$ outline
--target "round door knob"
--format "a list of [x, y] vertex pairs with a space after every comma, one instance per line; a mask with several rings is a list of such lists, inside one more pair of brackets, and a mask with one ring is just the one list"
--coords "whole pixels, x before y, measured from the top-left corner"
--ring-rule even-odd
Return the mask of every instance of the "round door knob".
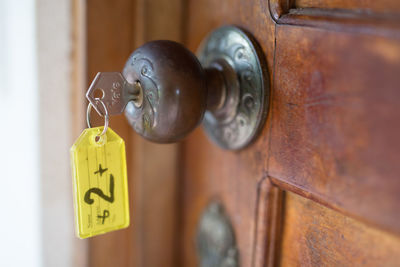
[[137, 132], [148, 140], [160, 143], [165, 143], [176, 142], [185, 136], [195, 128], [202, 120], [206, 108], [207, 92], [205, 73], [196, 56], [180, 44], [172, 41], [161, 40], [149, 42], [140, 47], [132, 53], [124, 68], [123, 73], [126, 80], [130, 83], [139, 83], [142, 91], [142, 100], [140, 104], [130, 104], [126, 111], [130, 113], [129, 120]]
[[140, 91], [139, 96], [126, 105], [125, 114], [135, 131], [148, 140], [159, 143], [172, 143], [182, 139], [203, 121], [205, 129], [211, 139], [223, 148], [232, 149], [242, 148], [253, 140], [265, 119], [268, 107], [268, 80], [268, 75], [265, 75], [265, 64], [261, 51], [251, 37], [243, 31], [235, 27], [227, 26], [219, 29], [210, 34], [200, 46], [197, 57], [182, 45], [176, 42], [163, 40], [149, 42], [140, 47], [131, 54], [123, 70], [123, 75], [128, 83], [134, 84]]

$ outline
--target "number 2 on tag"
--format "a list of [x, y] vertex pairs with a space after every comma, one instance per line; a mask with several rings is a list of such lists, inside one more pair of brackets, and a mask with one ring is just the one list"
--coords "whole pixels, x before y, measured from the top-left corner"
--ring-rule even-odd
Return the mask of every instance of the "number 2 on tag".
[[115, 132], [108, 128], [107, 132], [101, 139], [96, 141], [96, 136], [99, 136], [103, 129], [103, 127], [85, 129], [71, 149], [71, 157], [74, 187], [74, 196], [76, 228], [78, 237], [85, 238], [119, 229], [126, 228], [129, 224], [129, 210], [125, 148], [124, 141]]

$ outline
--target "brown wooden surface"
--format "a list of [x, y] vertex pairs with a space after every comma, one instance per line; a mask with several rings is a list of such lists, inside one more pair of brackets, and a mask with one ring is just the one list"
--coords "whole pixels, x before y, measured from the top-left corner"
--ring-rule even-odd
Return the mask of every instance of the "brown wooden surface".
[[281, 222], [283, 218], [283, 192], [277, 187], [272, 184], [269, 177], [265, 177], [259, 182], [258, 186], [255, 222], [256, 226], [254, 234], [254, 245], [252, 249], [253, 257], [251, 266], [257, 267], [268, 266], [278, 266], [280, 255], [281, 254], [280, 249], [282, 227]]
[[[218, 198], [223, 204], [232, 222], [235, 232], [240, 253], [239, 257], [241, 266], [251, 266], [253, 261], [259, 266], [265, 262], [263, 247], [258, 250], [261, 255], [254, 253], [254, 244], [256, 243], [265, 248], [269, 246], [260, 240], [256, 241], [256, 209], [266, 209], [257, 205], [257, 194], [260, 181], [265, 177], [268, 138], [268, 127], [265, 127], [259, 138], [247, 149], [236, 152], [222, 150], [208, 140], [202, 129], [197, 129], [183, 144], [180, 167], [182, 171], [182, 220], [181, 224], [183, 237], [181, 244], [180, 255], [181, 259], [180, 266], [197, 266], [198, 260], [196, 254], [194, 239], [200, 214], [209, 202]], [[263, 49], [270, 71], [273, 64], [274, 27], [268, 13], [265, 13], [268, 3], [257, 1], [208, 1], [188, 1], [186, 44], [191, 51], [195, 51], [204, 37], [211, 31], [220, 26], [228, 24], [234, 24], [250, 31], [256, 37]], [[257, 227], [260, 239], [266, 233], [265, 226], [261, 223]], [[261, 218], [257, 221], [263, 222], [267, 221]], [[254, 27], [254, 25], [262, 25], [262, 27]], [[262, 199], [266, 199], [265, 195]]]
[[[256, 229], [255, 214], [257, 207], [258, 182], [264, 177], [261, 175], [263, 166], [261, 151], [254, 153], [247, 151], [239, 153], [228, 153], [218, 148], [207, 140], [201, 130], [197, 130], [185, 143], [183, 151], [181, 165], [183, 169], [182, 174], [183, 191], [182, 204], [182, 225], [183, 237], [180, 256], [182, 259], [181, 266], [197, 266], [197, 259], [194, 240], [200, 215], [210, 201], [216, 199], [222, 202], [233, 225], [240, 253], [240, 260], [243, 266], [251, 266], [255, 238], [254, 234]], [[259, 144], [265, 143], [266, 139], [260, 139]]]
[[294, 186], [305, 194], [330, 206], [390, 229], [400, 232], [399, 224], [400, 182], [398, 175], [400, 169], [397, 163], [400, 147], [400, 108], [397, 102], [400, 64], [400, 42], [392, 38], [375, 36], [371, 34], [357, 34], [312, 28], [278, 25], [277, 30], [274, 97], [273, 99], [270, 162], [269, 175]]
[[[131, 225], [128, 229], [114, 232], [90, 239], [89, 250], [89, 266], [176, 266], [176, 250], [177, 190], [178, 177], [176, 168], [177, 152], [177, 145], [160, 146], [145, 141], [135, 134], [123, 115], [110, 118], [110, 125], [125, 141], [126, 145], [131, 217]], [[180, 41], [181, 35], [181, 9], [182, 5], [180, 0], [172, 1], [159, 0], [147, 1], [120, 0], [116, 1], [87, 1], [87, 51], [88, 81], [90, 82], [98, 71], [121, 71], [126, 61], [135, 48], [149, 40], [162, 38]], [[102, 120], [98, 118], [97, 125], [102, 124]]]
[[[132, 51], [133, 29], [132, 17], [133, 5], [132, 1], [107, 1], [87, 0], [87, 59], [88, 85], [99, 71], [118, 71], [123, 67], [126, 59]], [[135, 217], [131, 218], [131, 226], [127, 229], [121, 230], [89, 239], [89, 265], [98, 267], [115, 266], [132, 266], [135, 259], [133, 252], [135, 245], [133, 237], [134, 233], [132, 225], [135, 223]], [[131, 164], [128, 163], [133, 161], [133, 151], [132, 149], [134, 144], [131, 140], [132, 133], [128, 124], [123, 116], [116, 116], [111, 118], [110, 123], [110, 127], [120, 135], [125, 141], [128, 166], [128, 179], [130, 198], [130, 206], [131, 214], [134, 214], [133, 195], [133, 184]], [[102, 125], [102, 119], [97, 116], [92, 116], [99, 119], [95, 125]]]
[[[333, 10], [318, 13], [307, 11], [306, 15], [284, 14], [290, 12], [288, 6], [279, 6], [285, 1], [188, 1], [188, 29], [185, 42], [193, 51], [209, 31], [223, 24], [235, 24], [253, 33], [263, 49], [267, 59], [272, 82], [272, 111], [260, 137], [253, 145], [239, 152], [222, 151], [207, 140], [202, 131], [198, 130], [188, 138], [183, 147], [183, 201], [182, 224], [183, 228], [182, 253], [182, 266], [196, 266], [194, 239], [197, 221], [207, 202], [214, 198], [221, 199], [232, 219], [240, 248], [240, 261], [243, 266], [250, 266], [251, 261], [272, 266], [274, 261], [268, 262], [271, 256], [264, 244], [270, 244], [273, 235], [267, 237], [266, 243], [258, 241], [260, 237], [252, 235], [255, 225], [260, 236], [269, 230], [268, 220], [254, 222], [248, 210], [269, 208], [257, 205], [254, 199], [256, 185], [254, 181], [266, 174], [270, 175], [272, 183], [283, 190], [290, 191], [340, 211], [340, 216], [354, 221], [355, 227], [363, 225], [360, 221], [369, 223], [364, 235], [359, 235], [361, 245], [367, 243], [371, 235], [385, 243], [385, 237], [398, 234], [398, 209], [400, 185], [397, 178], [398, 168], [396, 162], [399, 149], [399, 110], [396, 99], [400, 66], [398, 37], [399, 31], [398, 23], [390, 16], [383, 18], [370, 17], [360, 18], [357, 14], [345, 17]], [[384, 264], [390, 264], [397, 250], [389, 250], [391, 258], [386, 261], [385, 253], [377, 254], [376, 258], [364, 262], [370, 265], [379, 259]], [[300, 258], [290, 264], [319, 266]], [[346, 254], [348, 262], [357, 262], [356, 255]], [[343, 225], [338, 225], [337, 232], [348, 231]], [[385, 234], [380, 230], [374, 235], [375, 229], [384, 229], [393, 231]], [[298, 237], [292, 235], [289, 242], [296, 243]], [[307, 220], [312, 220], [312, 214], [307, 214]], [[274, 10], [270, 13], [269, 6], [275, 6]], [[263, 205], [270, 205], [267, 199]], [[249, 246], [254, 241], [255, 247]], [[280, 250], [277, 243], [275, 250]]]
[[307, 199], [292, 193], [287, 193], [285, 199], [284, 219], [282, 235], [281, 266], [399, 266], [400, 260], [400, 238], [374, 228], [350, 218]]
[[[179, 148], [177, 144], [161, 145], [148, 142], [138, 135], [130, 128], [134, 142], [134, 159], [131, 163], [135, 182], [133, 190], [133, 204], [135, 208], [133, 215], [136, 219], [132, 226], [136, 234], [135, 241], [135, 251], [130, 252], [137, 256], [133, 266], [159, 266], [174, 267], [177, 263], [177, 252], [178, 218], [178, 200], [179, 178], [177, 164]], [[133, 1], [135, 6], [134, 21], [134, 33], [133, 37], [134, 47], [138, 47], [147, 41], [165, 39], [181, 42], [183, 34], [183, 16], [184, 5], [182, 0], [140, 0]]]
[[[194, 52], [204, 37], [215, 28], [228, 24], [237, 25], [252, 33], [259, 43], [266, 57], [271, 85], [271, 108], [263, 130], [257, 140], [247, 148], [237, 152], [222, 150], [208, 140], [202, 129], [197, 129], [179, 146], [158, 146], [139, 140], [123, 118], [112, 118], [111, 125], [127, 142], [129, 175], [133, 217], [132, 226], [126, 230], [91, 239], [90, 244], [90, 266], [198, 266], [194, 240], [199, 217], [208, 203], [214, 199], [220, 200], [231, 219], [238, 245], [241, 266], [274, 266], [279, 264], [287, 266], [330, 266], [341, 265], [390, 266], [397, 263], [400, 247], [398, 239], [400, 191], [398, 155], [400, 148], [400, 106], [398, 102], [400, 78], [400, 31], [398, 19], [392, 16], [400, 7], [396, 1], [315, 1], [299, 0], [295, 3], [282, 0], [230, 0], [144, 1], [114, 1], [88, 1], [88, 37], [88, 69], [90, 81], [97, 71], [120, 70], [133, 48], [148, 40], [162, 38], [180, 40]], [[346, 14], [334, 8], [347, 8]], [[374, 12], [364, 13], [366, 8]]]
[[346, 9], [352, 11], [363, 13], [384, 13], [388, 14], [400, 12], [400, 6], [398, 0], [382, 0], [378, 1], [374, 0], [295, 0], [293, 5], [297, 8], [312, 8], [335, 9]]

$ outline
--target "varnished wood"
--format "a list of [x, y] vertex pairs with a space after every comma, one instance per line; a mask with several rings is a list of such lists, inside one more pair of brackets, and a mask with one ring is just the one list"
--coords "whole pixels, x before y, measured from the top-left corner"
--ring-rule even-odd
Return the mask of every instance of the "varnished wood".
[[268, 0], [268, 11], [270, 14], [273, 20], [276, 21], [283, 15], [289, 13], [290, 9], [294, 8], [295, 6], [293, 2], [295, 1], [293, 0]]
[[[249, 266], [249, 246], [242, 246], [252, 239], [245, 233], [244, 222], [249, 223], [243, 205], [253, 209], [252, 199], [246, 195], [254, 189], [253, 178], [266, 173], [272, 176], [271, 181], [279, 188], [291, 191], [335, 209], [346, 215], [369, 224], [369, 229], [384, 228], [397, 232], [398, 185], [396, 175], [399, 171], [395, 163], [399, 149], [396, 137], [399, 129], [394, 121], [399, 121], [396, 100], [398, 79], [396, 73], [399, 68], [397, 36], [399, 32], [397, 24], [390, 16], [384, 18], [351, 16], [347, 19], [335, 11], [323, 13], [290, 14], [291, 6], [274, 6], [281, 13], [274, 17], [267, 2], [237, 1], [190, 1], [188, 7], [188, 26], [187, 43], [193, 51], [208, 32], [221, 25], [233, 23], [252, 32], [265, 52], [272, 77], [272, 112], [259, 139], [250, 147], [237, 153], [217, 150], [199, 130], [184, 143], [183, 200], [183, 230], [184, 236], [182, 248], [184, 266], [194, 266], [196, 261], [195, 251], [192, 244], [198, 217], [207, 200], [214, 197], [222, 198], [230, 214], [241, 219], [241, 223], [232, 219], [238, 238], [242, 265]], [[265, 255], [255, 253], [254, 262], [262, 262]], [[256, 250], [260, 250], [263, 243], [253, 240]], [[252, 155], [258, 155], [256, 160], [248, 162]], [[286, 1], [272, 1], [268, 4], [279, 4]], [[354, 259], [348, 255], [349, 263]], [[297, 264], [303, 263], [301, 258]]]
[[[201, 129], [197, 129], [183, 144], [181, 168], [182, 172], [182, 213], [181, 217], [182, 239], [180, 254], [181, 261], [179, 266], [197, 266], [197, 258], [194, 241], [198, 221], [202, 212], [209, 202], [215, 198], [220, 200], [232, 222], [239, 250], [239, 259], [241, 266], [250, 266], [254, 263], [261, 265], [270, 260], [264, 258], [265, 251], [270, 246], [263, 242], [262, 237], [266, 232], [263, 223], [269, 220], [260, 214], [258, 228], [260, 240], [256, 241], [256, 211], [258, 207], [262, 215], [269, 212], [267, 207], [257, 205], [257, 194], [260, 181], [264, 178], [267, 167], [268, 135], [268, 121], [259, 137], [250, 147], [237, 152], [222, 150], [208, 140]], [[188, 1], [186, 44], [193, 52], [197, 49], [202, 39], [210, 32], [221, 25], [234, 24], [251, 32], [259, 43], [265, 53], [270, 77], [273, 63], [274, 31], [273, 21], [268, 14], [268, 1], [208, 1]], [[268, 194], [264, 194], [260, 199], [266, 200]], [[255, 251], [254, 245], [261, 246]], [[254, 25], [264, 25], [261, 27], [254, 27]]]
[[[133, 27], [131, 14], [133, 10], [133, 2], [129, 0], [109, 1], [88, 0], [87, 3], [87, 60], [88, 84], [99, 71], [115, 71], [121, 70], [124, 65], [126, 59], [132, 51]], [[134, 229], [132, 226], [135, 222], [136, 217], [132, 216], [130, 228], [91, 238], [89, 241], [89, 265], [99, 267], [124, 266], [134, 266], [135, 259], [136, 255], [131, 252], [135, 250], [136, 245], [133, 241]], [[135, 215], [133, 201], [134, 197], [133, 190], [134, 179], [132, 169], [129, 163], [133, 161], [133, 150], [134, 144], [131, 140], [131, 130], [129, 125], [123, 116], [113, 116], [110, 121], [110, 127], [122, 137], [125, 141], [128, 166], [128, 178], [131, 215]], [[96, 116], [98, 120], [96, 125], [102, 125], [102, 119]]]
[[284, 217], [282, 237], [282, 245], [280, 265], [283, 266], [398, 266], [400, 259], [400, 238], [367, 225], [327, 208], [307, 199], [291, 193], [287, 193], [285, 199]]
[[274, 177], [298, 188], [305, 195], [322, 200], [325, 204], [399, 233], [399, 215], [398, 210], [400, 182], [397, 178], [400, 170], [396, 164], [400, 143], [398, 137], [400, 133], [399, 121], [400, 117], [399, 106], [395, 99], [398, 92], [397, 86], [400, 82], [398, 71], [400, 67], [400, 41], [391, 38], [372, 36], [368, 34], [350, 34], [326, 30], [279, 25], [277, 31], [275, 74], [274, 80], [275, 88], [273, 99], [270, 162], [269, 174]]
[[312, 0], [296, 0], [294, 4], [295, 8], [311, 8], [334, 9], [346, 9], [352, 11], [363, 13], [380, 13], [387, 14], [400, 13], [400, 6], [398, 0], [382, 0], [380, 1], [370, 0]]
[[[161, 266], [172, 267], [177, 266], [178, 256], [177, 246], [180, 232], [178, 226], [179, 211], [178, 194], [179, 187], [178, 158], [179, 144], [160, 145], [149, 142], [136, 134], [132, 134], [132, 138], [136, 145], [134, 149], [135, 159], [131, 163], [136, 178], [133, 191], [135, 196], [134, 201], [136, 222], [134, 226], [137, 234], [135, 238], [135, 249], [132, 253], [136, 255], [135, 266]], [[182, 42], [184, 25], [183, 20], [184, 14], [184, 0], [136, 0], [135, 5], [135, 10], [132, 18], [135, 30], [133, 38], [134, 47], [136, 48], [151, 40], [160, 40], [164, 39], [178, 42]]]
[[[111, 127], [124, 139], [126, 143], [131, 215], [131, 226], [126, 230], [119, 231], [91, 239], [89, 260], [91, 266], [176, 266], [176, 254], [177, 188], [178, 178], [176, 166], [178, 145], [159, 146], [145, 141], [140, 137], [136, 135], [123, 116], [111, 117]], [[178, 41], [182, 38], [182, 25], [181, 21], [183, 6], [180, 0], [169, 1], [161, 0], [143, 1], [119, 0], [117, 1], [88, 1], [87, 5], [88, 57], [88, 81], [90, 81], [98, 71], [121, 71], [131, 52], [146, 41], [157, 39], [168, 39]]]
[[134, 196], [133, 200], [136, 213], [133, 214], [135, 219], [132, 225], [136, 234], [132, 237], [135, 244], [135, 248], [129, 252], [136, 256], [134, 266], [176, 266], [177, 248], [177, 237], [179, 234], [177, 226], [178, 216], [177, 206], [178, 200], [178, 172], [176, 163], [178, 159], [178, 149], [176, 144], [170, 145], [158, 145], [144, 140], [139, 136], [134, 136], [135, 143], [134, 152], [134, 161], [131, 162], [135, 179], [132, 190]]
[[[255, 218], [257, 203], [258, 184], [262, 177], [260, 170], [263, 168], [262, 151], [252, 152], [227, 153], [209, 142], [199, 128], [185, 143], [182, 153], [182, 183], [184, 190], [182, 190], [182, 220], [181, 224], [183, 237], [180, 253], [181, 261], [181, 266], [197, 266], [197, 258], [194, 243], [198, 222], [201, 214], [211, 200], [217, 199], [222, 203], [232, 223], [240, 253], [239, 258], [243, 266], [250, 266], [253, 259], [253, 246], [255, 242], [256, 225]], [[260, 225], [257, 232], [261, 233], [264, 226]], [[262, 143], [266, 140], [258, 140]], [[265, 253], [262, 248], [260, 252]]]
[[282, 214], [283, 208], [283, 192], [277, 187], [272, 184], [270, 178], [266, 177], [261, 180], [258, 186], [258, 195], [255, 220], [256, 225], [255, 234], [254, 233], [255, 240], [253, 248], [253, 258], [251, 266], [257, 267], [270, 266], [277, 266], [280, 255], [281, 231]]
[[[156, 39], [169, 39], [181, 41], [194, 52], [209, 32], [222, 25], [234, 24], [252, 33], [260, 45], [266, 57], [271, 83], [271, 110], [259, 138], [247, 148], [237, 152], [225, 151], [210, 142], [201, 129], [197, 129], [179, 146], [160, 147], [138, 139], [122, 118], [112, 127], [129, 140], [130, 158], [128, 165], [134, 178], [130, 190], [133, 194], [133, 228], [96, 239], [91, 241], [90, 256], [92, 266], [198, 266], [194, 240], [200, 214], [210, 201], [217, 198], [221, 201], [232, 222], [237, 241], [241, 266], [273, 266], [279, 264], [289, 266], [353, 265], [390, 266], [398, 263], [399, 245], [398, 207], [400, 186], [397, 176], [400, 171], [397, 163], [400, 144], [398, 92], [400, 63], [399, 24], [395, 16], [400, 8], [396, 1], [324, 1], [300, 0], [296, 1], [272, 0], [171, 1], [137, 1], [134, 6], [130, 1], [121, 0], [116, 2], [102, 2], [104, 10], [97, 5], [92, 11], [100, 17], [89, 16], [89, 59], [94, 60], [88, 65], [90, 75], [102, 68], [120, 69], [131, 50], [146, 41]], [[114, 39], [101, 46], [99, 32], [108, 37], [102, 40]], [[171, 12], [171, 16], [163, 14], [164, 10]]]

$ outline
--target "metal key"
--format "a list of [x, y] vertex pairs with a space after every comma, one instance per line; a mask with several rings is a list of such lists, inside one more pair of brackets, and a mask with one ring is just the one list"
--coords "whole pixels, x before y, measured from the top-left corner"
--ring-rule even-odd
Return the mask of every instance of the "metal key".
[[139, 82], [135, 82], [133, 85], [127, 82], [120, 72], [99, 72], [94, 79], [89, 88], [86, 94], [87, 98], [91, 104], [99, 114], [103, 116], [105, 115], [105, 111], [103, 106], [100, 102], [96, 100], [95, 93], [99, 89], [103, 94], [101, 98], [107, 109], [109, 115], [114, 115], [121, 114], [124, 110], [129, 101], [135, 101], [135, 105], [140, 104], [142, 92], [141, 87]]

